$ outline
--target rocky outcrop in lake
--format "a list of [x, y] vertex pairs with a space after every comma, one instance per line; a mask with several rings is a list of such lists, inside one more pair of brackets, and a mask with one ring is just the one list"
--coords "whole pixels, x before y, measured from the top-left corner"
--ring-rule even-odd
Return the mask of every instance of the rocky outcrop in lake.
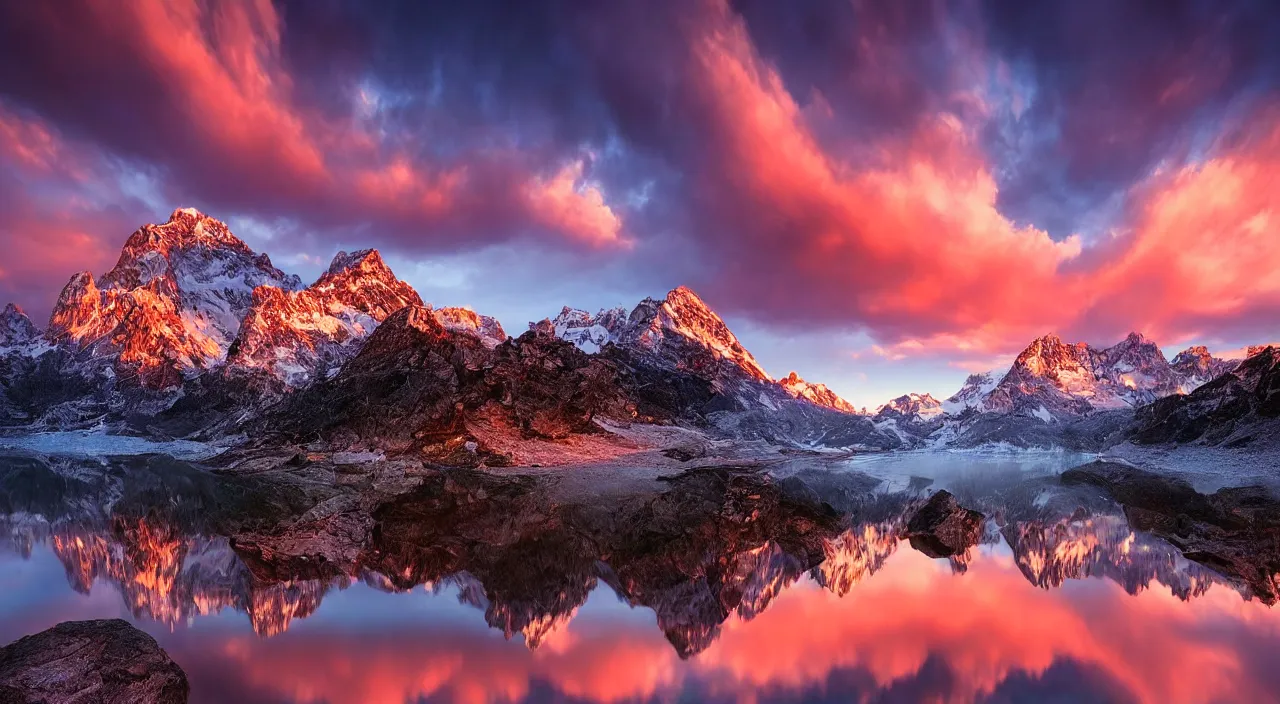
[[9, 704], [183, 704], [188, 700], [189, 685], [185, 673], [158, 645], [154, 639], [123, 620], [67, 621], [39, 633], [22, 638], [0, 649], [0, 701]]

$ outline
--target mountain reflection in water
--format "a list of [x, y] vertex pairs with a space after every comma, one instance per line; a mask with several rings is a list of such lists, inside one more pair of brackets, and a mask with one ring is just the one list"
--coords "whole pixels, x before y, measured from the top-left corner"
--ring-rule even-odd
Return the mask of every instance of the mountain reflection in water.
[[[1031, 479], [1021, 488], [969, 495], [965, 501], [991, 516], [982, 544], [951, 560], [931, 560], [904, 541], [905, 522], [926, 496], [921, 487], [889, 492], [865, 474], [804, 474], [781, 481], [729, 467], [693, 472], [666, 480], [657, 490], [594, 505], [552, 501], [536, 479], [461, 472], [425, 476], [420, 487], [352, 510], [340, 521], [311, 509], [287, 527], [245, 518], [243, 486], [205, 485], [201, 475], [112, 467], [106, 479], [35, 463], [18, 468], [24, 481], [0, 483], [0, 568], [6, 587], [0, 599], [0, 643], [73, 618], [127, 616], [154, 635], [192, 679], [193, 701], [296, 702], [630, 700], [1026, 700], [1052, 693], [1067, 700], [1144, 701], [1273, 701], [1280, 690], [1280, 612], [1249, 596], [1248, 589], [1184, 558], [1172, 545], [1131, 529], [1117, 506]], [[324, 560], [297, 548], [323, 541]]]

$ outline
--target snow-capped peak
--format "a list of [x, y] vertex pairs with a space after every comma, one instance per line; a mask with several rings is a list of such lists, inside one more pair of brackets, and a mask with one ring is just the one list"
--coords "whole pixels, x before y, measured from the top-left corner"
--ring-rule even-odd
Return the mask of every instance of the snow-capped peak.
[[957, 413], [967, 408], [999, 412], [1019, 412], [1055, 417], [1089, 412], [1093, 410], [1135, 407], [1171, 394], [1186, 393], [1224, 372], [1229, 364], [1213, 358], [1204, 347], [1193, 347], [1179, 354], [1172, 364], [1165, 358], [1158, 345], [1138, 332], [1133, 332], [1114, 345], [1098, 350], [1085, 343], [1067, 344], [1056, 335], [1046, 335], [1032, 342], [1017, 358], [1008, 373], [997, 379], [996, 374], [971, 376], [963, 388], [943, 405], [948, 413]]
[[300, 291], [291, 291], [269, 286], [261, 286], [253, 292], [253, 302], [229, 356], [229, 365], [233, 371], [265, 370], [288, 386], [299, 387], [333, 371], [358, 351], [360, 345], [382, 321], [405, 306], [422, 306], [423, 302], [411, 286], [397, 278], [375, 250], [368, 249], [350, 253], [339, 251], [326, 272], [312, 285]]
[[34, 324], [20, 307], [10, 302], [0, 313], [0, 348], [10, 348], [26, 346], [37, 340], [39, 333]]
[[330, 276], [354, 269], [363, 269], [367, 271], [390, 271], [377, 250], [369, 248], [351, 252], [339, 251], [333, 258], [327, 272]]
[[190, 208], [179, 208], [166, 223], [144, 225], [127, 238], [115, 267], [96, 281], [89, 271], [74, 275], [63, 290], [51, 316], [47, 337], [53, 342], [69, 344], [96, 360], [136, 371], [142, 384], [164, 389], [179, 383], [182, 375], [221, 362], [239, 330], [241, 321], [253, 303], [253, 291], [261, 285], [291, 291], [299, 286], [297, 277], [284, 275], [264, 254], [257, 254], [229, 231], [225, 224]]
[[[754, 378], [765, 381], [773, 380], [741, 344], [724, 322], [697, 294], [687, 287], [681, 286], [672, 290], [661, 300], [650, 298], [643, 299], [629, 314], [622, 307], [602, 310], [594, 316], [582, 310], [566, 307], [553, 319], [544, 322], [554, 328], [556, 335], [573, 343], [588, 353], [597, 352], [610, 342], [656, 351], [669, 345], [693, 345], [711, 352], [716, 357], [729, 361]], [[543, 323], [530, 323], [532, 329]]]
[[986, 398], [1000, 381], [1003, 377], [1003, 372], [995, 369], [987, 372], [970, 374], [959, 391], [942, 403], [942, 408], [945, 413], [952, 414], [958, 414], [967, 409], [981, 407]]
[[632, 311], [624, 338], [646, 346], [660, 346], [669, 335], [677, 335], [685, 341], [694, 343], [712, 351], [722, 358], [730, 361], [755, 378], [767, 381], [773, 380], [741, 344], [720, 317], [692, 290], [683, 285], [669, 292], [663, 300], [645, 299]]
[[818, 405], [849, 413], [856, 413], [857, 409], [849, 402], [838, 395], [824, 384], [819, 383], [815, 384], [807, 382], [793, 370], [788, 376], [780, 379], [777, 383], [793, 397], [806, 399]]
[[942, 403], [930, 394], [909, 393], [891, 400], [877, 409], [877, 414], [895, 414], [905, 416], [917, 416], [923, 418], [935, 417], [943, 412]]

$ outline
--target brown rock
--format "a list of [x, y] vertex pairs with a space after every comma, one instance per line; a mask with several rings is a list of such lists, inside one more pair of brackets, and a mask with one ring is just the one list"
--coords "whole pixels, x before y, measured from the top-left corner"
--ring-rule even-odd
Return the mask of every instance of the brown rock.
[[151, 637], [121, 619], [65, 622], [37, 634], [22, 638], [0, 649], [0, 702], [7, 704], [29, 703], [88, 704], [176, 704], [187, 702], [189, 689], [185, 674]]
[[978, 543], [982, 535], [985, 516], [979, 512], [961, 507], [950, 492], [943, 489], [932, 496], [926, 504], [920, 508], [907, 524], [907, 534], [912, 547], [933, 558], [951, 557], [963, 554], [968, 548]]

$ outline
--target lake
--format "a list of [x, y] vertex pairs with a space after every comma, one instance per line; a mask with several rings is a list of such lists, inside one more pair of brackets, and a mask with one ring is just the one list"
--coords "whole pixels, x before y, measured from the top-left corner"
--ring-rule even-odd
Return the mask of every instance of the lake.
[[[724, 473], [671, 481], [664, 494], [631, 498], [611, 507], [564, 507], [542, 499], [539, 487], [458, 475], [373, 508], [372, 529], [352, 540], [351, 561], [307, 565], [285, 558], [279, 533], [212, 530], [195, 512], [172, 511], [199, 492], [190, 482], [102, 459], [103, 480], [88, 463], [22, 462], [0, 489], [0, 643], [70, 620], [123, 617], [152, 635], [189, 675], [194, 702], [556, 702], [691, 701], [758, 702], [889, 701], [1277, 701], [1280, 688], [1280, 611], [1250, 596], [1246, 588], [1188, 560], [1164, 541], [1131, 529], [1119, 508], [1054, 488], [1054, 475], [1079, 456], [970, 455], [862, 458], [817, 468], [798, 461], [775, 469], [775, 478], [800, 477], [840, 515], [807, 512], [751, 475]], [[933, 560], [901, 538], [904, 507], [942, 485], [991, 516], [983, 541], [961, 556]]]

